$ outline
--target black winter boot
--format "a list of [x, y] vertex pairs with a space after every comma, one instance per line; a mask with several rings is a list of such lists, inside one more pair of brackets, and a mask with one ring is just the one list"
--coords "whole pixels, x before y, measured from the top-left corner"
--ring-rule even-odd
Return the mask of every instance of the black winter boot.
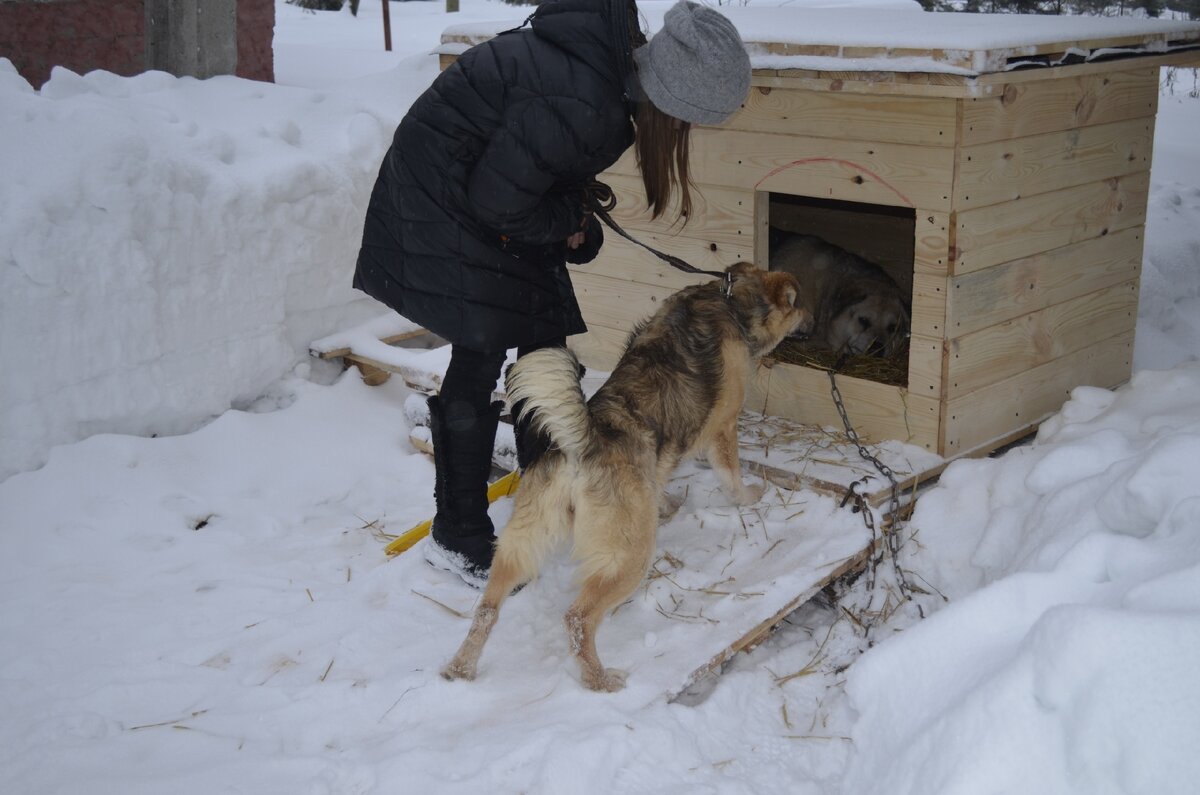
[[494, 443], [502, 402], [492, 403], [482, 410], [459, 403], [449, 407], [443, 406], [439, 395], [428, 398], [431, 435], [434, 449], [436, 513], [432, 525], [430, 542], [425, 545], [425, 558], [435, 567], [456, 573], [471, 586], [482, 588], [486, 581], [494, 553], [494, 528], [488, 513], [487, 491]]

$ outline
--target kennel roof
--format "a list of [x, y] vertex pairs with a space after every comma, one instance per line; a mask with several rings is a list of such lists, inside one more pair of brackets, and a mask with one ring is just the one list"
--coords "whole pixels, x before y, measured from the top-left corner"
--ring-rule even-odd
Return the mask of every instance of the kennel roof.
[[[720, 10], [734, 22], [746, 43], [755, 70], [807, 70], [857, 72], [930, 72], [971, 76], [1028, 68], [1056, 66], [1121, 58], [1159, 56], [1192, 50], [1200, 60], [1200, 22], [1136, 18], [923, 12], [916, 3], [842, 6], [831, 8], [797, 7], [724, 7]], [[437, 54], [455, 55], [514, 26], [510, 20], [453, 25], [445, 30]], [[663, 13], [673, 3], [652, 1], [639, 3], [652, 31], [661, 26]]]

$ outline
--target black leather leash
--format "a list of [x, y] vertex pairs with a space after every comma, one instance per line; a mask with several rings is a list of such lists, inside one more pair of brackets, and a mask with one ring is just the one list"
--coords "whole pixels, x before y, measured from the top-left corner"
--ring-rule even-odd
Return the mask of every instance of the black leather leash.
[[687, 273], [707, 275], [723, 279], [724, 283], [723, 291], [725, 296], [730, 297], [732, 286], [732, 275], [727, 272], [710, 271], [697, 268], [679, 257], [660, 251], [636, 239], [619, 226], [609, 213], [616, 207], [616, 198], [610, 186], [600, 181], [593, 181], [585, 188], [586, 196], [585, 206], [615, 233], [634, 244], [646, 250], [673, 267]]

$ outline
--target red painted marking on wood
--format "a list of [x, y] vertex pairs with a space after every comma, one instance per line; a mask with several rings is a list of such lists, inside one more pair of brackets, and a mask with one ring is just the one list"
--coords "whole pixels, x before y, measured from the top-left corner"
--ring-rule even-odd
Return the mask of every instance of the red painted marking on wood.
[[755, 184], [756, 190], [767, 180], [790, 168], [800, 165], [825, 162], [838, 164], [859, 172], [869, 177], [893, 193], [908, 207], [915, 207], [915, 203], [880, 176], [869, 169], [852, 161], [838, 158], [822, 157], [814, 157], [796, 160], [772, 170]]

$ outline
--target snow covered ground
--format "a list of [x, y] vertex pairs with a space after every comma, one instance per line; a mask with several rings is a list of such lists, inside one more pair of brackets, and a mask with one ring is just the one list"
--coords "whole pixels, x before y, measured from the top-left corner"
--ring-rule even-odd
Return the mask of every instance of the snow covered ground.
[[[843, 793], [1193, 793], [1200, 787], [1200, 686], [1193, 671], [1200, 654], [1200, 199], [1200, 99], [1161, 97], [1133, 383], [1115, 392], [1082, 387], [1030, 444], [993, 459], [954, 463], [918, 505], [903, 565], [928, 592], [919, 602], [874, 623], [869, 644], [848, 614], [823, 599], [803, 608], [761, 648], [739, 658], [712, 688], [670, 705], [636, 684], [611, 697], [581, 690], [558, 625], [570, 572], [565, 562], [509, 604], [475, 683], [445, 683], [435, 673], [463, 637], [475, 595], [408, 554], [385, 563], [379, 532], [399, 533], [432, 513], [432, 463], [409, 446], [402, 384], [371, 388], [303, 355], [307, 342], [378, 312], [347, 287], [367, 193], [395, 120], [437, 70], [428, 52], [449, 22], [525, 17], [529, 9], [471, 0], [452, 18], [436, 3], [392, 3], [396, 53], [382, 53], [378, 2], [363, 0], [359, 18], [277, 6], [277, 84], [60, 73], [37, 95], [0, 60], [0, 478], [0, 791], [16, 793], [718, 792]], [[719, 492], [696, 488], [664, 535], [731, 518]], [[785, 527], [852, 522], [830, 499], [799, 493], [806, 517]], [[840, 602], [861, 618], [872, 605], [860, 579]], [[619, 666], [623, 638], [609, 637], [609, 656]]]

